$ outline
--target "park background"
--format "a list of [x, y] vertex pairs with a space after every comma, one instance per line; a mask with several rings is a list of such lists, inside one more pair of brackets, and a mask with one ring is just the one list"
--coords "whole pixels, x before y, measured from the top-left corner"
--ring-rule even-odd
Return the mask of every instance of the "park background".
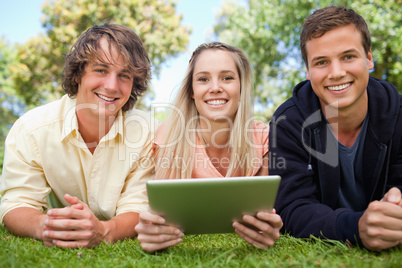
[[[370, 75], [391, 81], [401, 92], [402, 86], [402, 0], [237, 0], [59, 0], [55, 1], [33, 0], [0, 0], [0, 175], [3, 160], [5, 136], [16, 119], [28, 110], [59, 98], [63, 94], [61, 89], [63, 58], [79, 35], [94, 24], [115, 23], [129, 25], [143, 40], [153, 64], [153, 76], [151, 88], [138, 104], [138, 108], [150, 111], [151, 107], [171, 102], [183, 77], [192, 51], [200, 44], [207, 41], [220, 41], [239, 47], [246, 52], [254, 68], [254, 88], [253, 101], [256, 112], [267, 123], [276, 107], [289, 97], [294, 86], [305, 78], [305, 72], [298, 46], [300, 30], [304, 18], [317, 9], [331, 4], [344, 5], [357, 11], [367, 20], [372, 36], [372, 48], [376, 68]], [[378, 253], [355, 247], [350, 248], [341, 242], [313, 238], [297, 239], [285, 234], [270, 249], [261, 250], [251, 246], [234, 234], [185, 236], [182, 243], [165, 251], [149, 254], [143, 253], [136, 238], [109, 245], [102, 245], [94, 249], [76, 249], [44, 248], [43, 243], [34, 239], [15, 237], [0, 226], [0, 267], [93, 267], [123, 266], [128, 267], [177, 267], [352, 267], [402, 267], [402, 248], [394, 248]], [[162, 121], [166, 113], [162, 108], [157, 115]]]
[[372, 36], [372, 49], [375, 62], [375, 68], [371, 75], [392, 82], [400, 91], [402, 87], [402, 0], [236, 0], [72, 0], [68, 1], [20, 0], [0, 0], [0, 175], [2, 170], [5, 137], [15, 120], [28, 110], [61, 97], [63, 93], [61, 86], [64, 57], [79, 35], [94, 24], [113, 23], [128, 25], [141, 37], [150, 56], [153, 67], [153, 76], [150, 88], [137, 104], [137, 108], [149, 111], [153, 107], [158, 119], [164, 120], [167, 111], [162, 106], [172, 101], [183, 77], [192, 52], [199, 44], [209, 41], [221, 41], [238, 47], [245, 51], [254, 69], [254, 90], [252, 100], [256, 113], [262, 121], [268, 122], [276, 107], [290, 96], [293, 88], [297, 83], [305, 79], [305, 70], [299, 50], [299, 35], [304, 18], [316, 9], [330, 4], [343, 5], [359, 12], [367, 20]]

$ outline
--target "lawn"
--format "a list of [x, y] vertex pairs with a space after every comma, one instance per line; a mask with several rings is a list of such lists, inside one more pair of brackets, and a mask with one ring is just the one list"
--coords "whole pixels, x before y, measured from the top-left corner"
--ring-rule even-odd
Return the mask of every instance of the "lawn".
[[165, 251], [149, 254], [142, 251], [137, 240], [126, 240], [115, 244], [103, 245], [93, 249], [63, 249], [54, 247], [50, 248], [44, 247], [42, 242], [29, 238], [22, 238], [11, 235], [0, 226], [0, 267], [139, 267], [402, 267], [402, 248], [395, 248], [380, 253], [372, 252], [356, 247], [349, 248], [344, 244], [334, 241], [323, 240], [314, 238], [306, 239], [298, 239], [285, 235], [280, 238], [272, 248], [263, 250], [252, 247], [234, 234], [199, 235], [185, 236], [182, 243]]

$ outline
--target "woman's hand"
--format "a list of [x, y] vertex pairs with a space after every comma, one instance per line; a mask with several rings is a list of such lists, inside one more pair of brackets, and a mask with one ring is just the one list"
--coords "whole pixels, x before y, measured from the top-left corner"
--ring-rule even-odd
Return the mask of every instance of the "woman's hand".
[[275, 241], [280, 237], [280, 229], [282, 228], [283, 224], [281, 217], [276, 213], [274, 208], [271, 213], [262, 211], [259, 211], [256, 216], [244, 215], [243, 218], [244, 223], [248, 224], [251, 227], [247, 227], [247, 226], [239, 222], [234, 222], [233, 227], [235, 228], [235, 232], [242, 238], [250, 244], [262, 248], [268, 248], [273, 246]]
[[181, 230], [177, 227], [170, 225], [166, 224], [165, 219], [161, 216], [152, 213], [148, 211], [144, 211], [140, 213], [139, 219], [139, 223], [136, 225], [135, 230], [138, 234], [138, 239], [141, 244], [142, 249], [148, 252], [152, 252], [170, 247], [175, 245], [181, 242], [184, 235]]

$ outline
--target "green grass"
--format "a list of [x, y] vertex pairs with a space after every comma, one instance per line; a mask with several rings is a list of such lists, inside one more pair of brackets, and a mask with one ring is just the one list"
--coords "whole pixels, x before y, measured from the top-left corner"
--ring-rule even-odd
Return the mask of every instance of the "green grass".
[[0, 267], [111, 267], [115, 266], [122, 267], [360, 267], [402, 267], [402, 248], [394, 248], [378, 253], [355, 247], [350, 248], [339, 242], [313, 238], [307, 239], [298, 239], [285, 235], [280, 238], [272, 248], [263, 250], [252, 247], [234, 234], [201, 235], [185, 236], [182, 243], [165, 251], [149, 254], [142, 251], [137, 240], [127, 240], [113, 244], [103, 245], [93, 249], [65, 249], [53, 247], [49, 248], [43, 246], [42, 242], [29, 238], [22, 238], [12, 235], [0, 226]]

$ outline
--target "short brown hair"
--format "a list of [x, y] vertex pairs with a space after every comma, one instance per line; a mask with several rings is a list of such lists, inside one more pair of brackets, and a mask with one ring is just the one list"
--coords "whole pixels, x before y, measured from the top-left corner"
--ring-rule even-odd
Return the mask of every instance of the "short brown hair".
[[106, 23], [100, 26], [95, 25], [81, 35], [71, 49], [65, 58], [65, 63], [63, 71], [64, 80], [62, 86], [64, 90], [70, 97], [74, 97], [78, 92], [78, 86], [84, 73], [84, 70], [87, 63], [95, 59], [102, 61], [102, 56], [105, 52], [100, 49], [100, 40], [105, 37], [111, 50], [112, 45], [120, 54], [126, 63], [126, 67], [133, 75], [133, 84], [131, 96], [127, 102], [122, 108], [123, 112], [132, 109], [138, 98], [147, 90], [149, 81], [151, 76], [150, 61], [147, 53], [139, 36], [131, 29], [125, 26], [109, 24]]
[[362, 40], [362, 44], [367, 55], [371, 47], [371, 42], [370, 33], [367, 25], [364, 19], [352, 9], [348, 9], [344, 7], [329, 6], [324, 8], [317, 10], [311, 15], [305, 19], [302, 31], [300, 37], [300, 47], [303, 59], [308, 68], [308, 63], [306, 47], [306, 42], [314, 38], [318, 38], [330, 31], [336, 28], [353, 24], [361, 34]]

